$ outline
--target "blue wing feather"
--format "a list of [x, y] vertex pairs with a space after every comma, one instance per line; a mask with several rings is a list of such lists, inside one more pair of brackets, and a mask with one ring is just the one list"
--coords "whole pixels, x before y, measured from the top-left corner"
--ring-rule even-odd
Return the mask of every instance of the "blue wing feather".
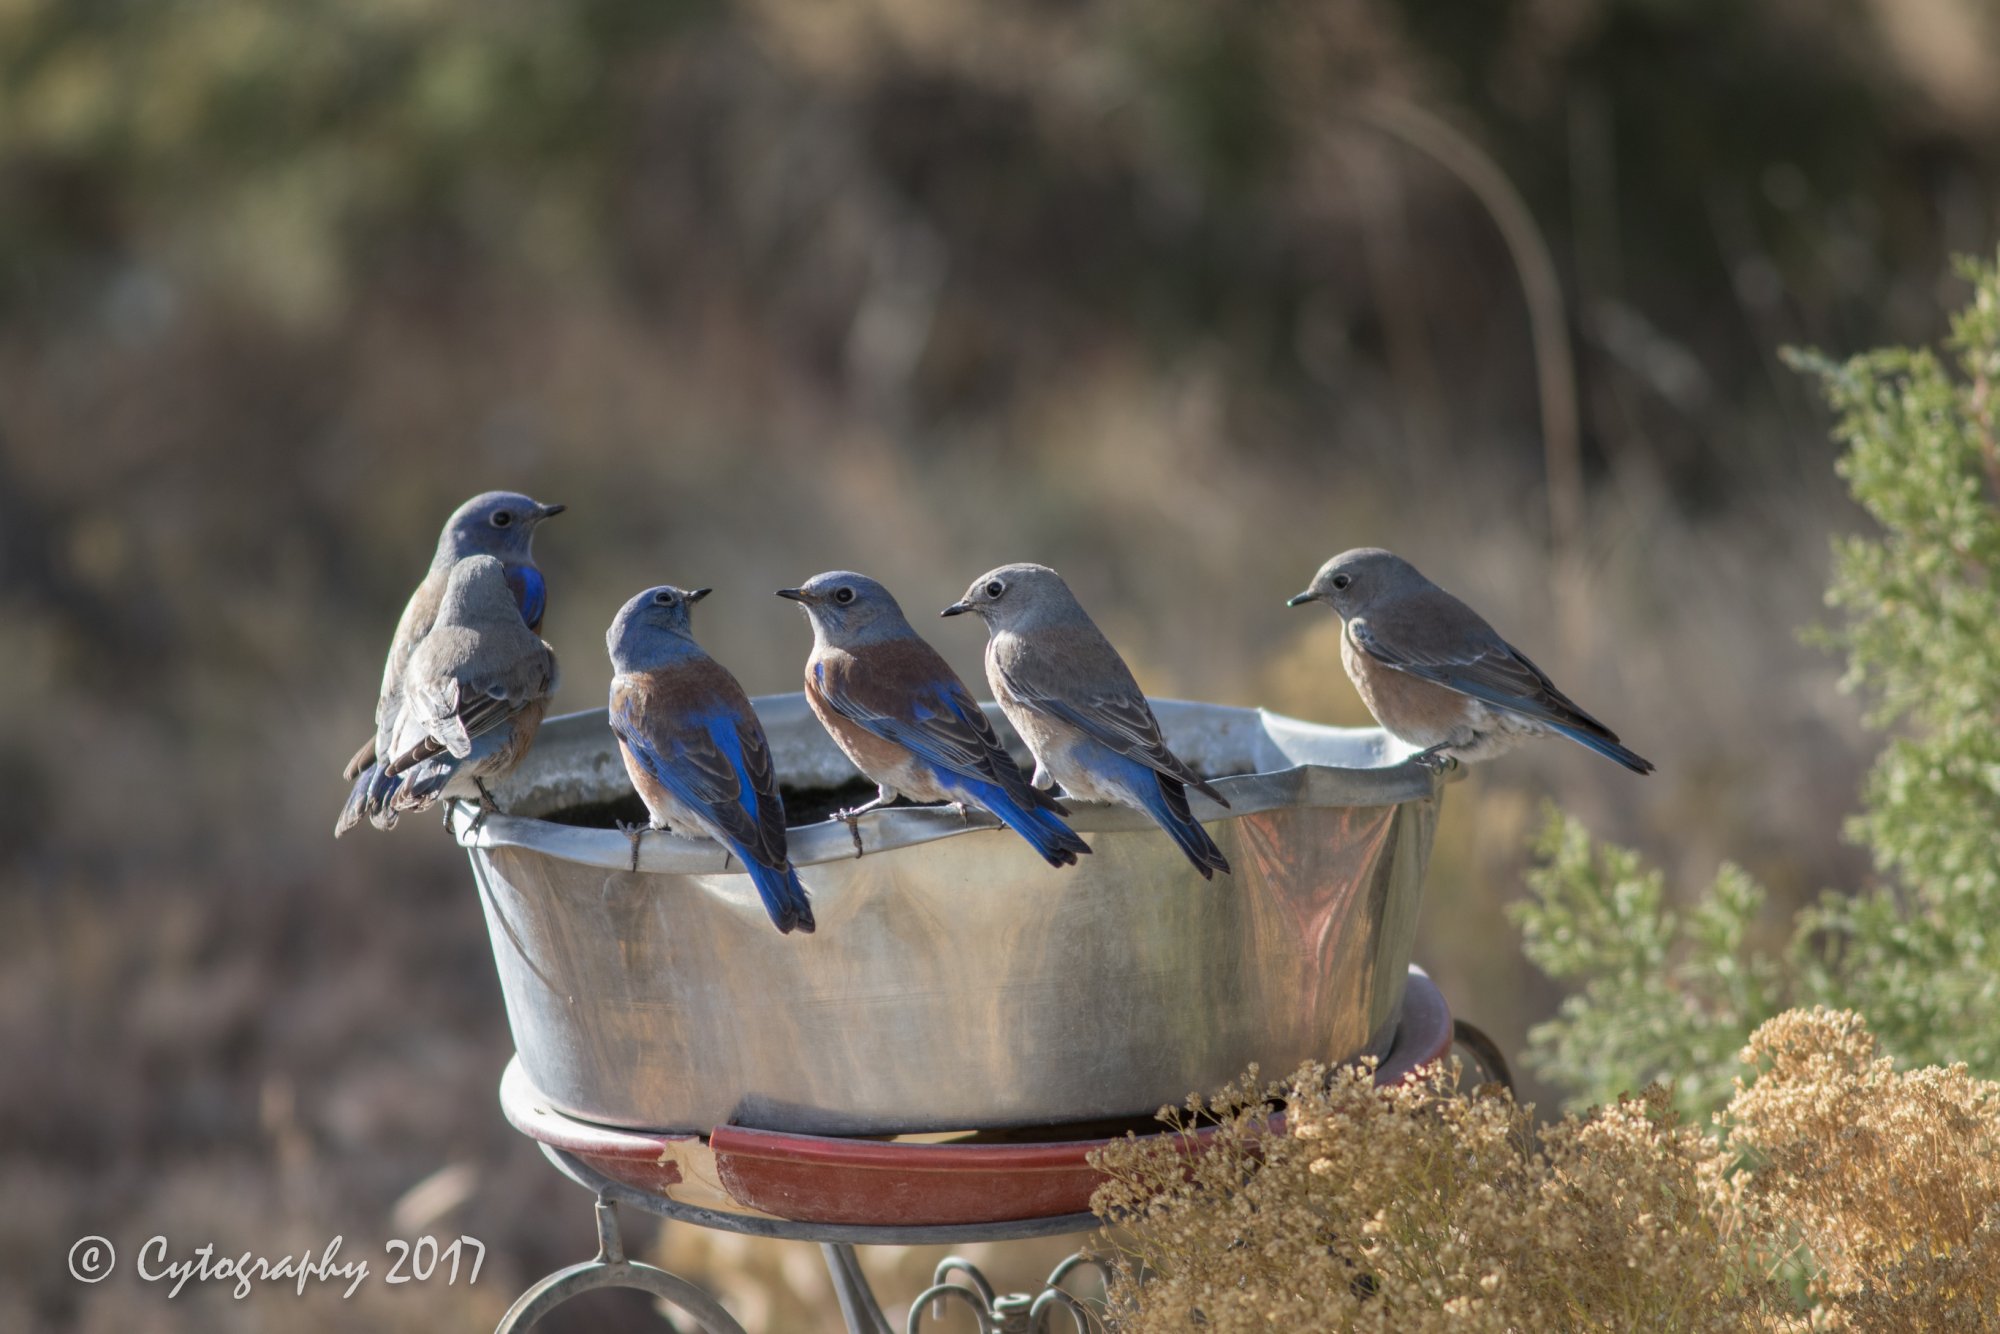
[[790, 864], [784, 844], [784, 814], [760, 731], [752, 734], [741, 719], [730, 713], [714, 712], [688, 717], [659, 740], [653, 734], [667, 729], [640, 725], [627, 701], [612, 713], [613, 730], [643, 769], [679, 802], [706, 817], [719, 841], [742, 861], [775, 924], [785, 933], [796, 928], [810, 933], [815, 925], [805, 890]]

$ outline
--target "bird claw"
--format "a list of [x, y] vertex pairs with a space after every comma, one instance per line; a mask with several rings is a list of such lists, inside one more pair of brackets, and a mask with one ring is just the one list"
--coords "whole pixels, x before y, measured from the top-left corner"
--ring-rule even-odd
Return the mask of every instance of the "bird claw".
[[858, 810], [850, 808], [838, 811], [830, 818], [845, 823], [854, 846], [856, 860], [863, 856], [864, 849], [858, 827]]
[[839, 809], [828, 817], [829, 821], [840, 821], [846, 824], [855, 848], [856, 859], [865, 854], [858, 827], [858, 816], [882, 807], [896, 800], [894, 791], [881, 787], [876, 798], [858, 806]]
[[1420, 751], [1408, 757], [1409, 761], [1428, 771], [1435, 773], [1444, 772], [1457, 767], [1459, 761], [1454, 757], [1444, 754], [1445, 747], [1441, 745]]
[[481, 787], [482, 796], [486, 799], [476, 803], [467, 803], [461, 798], [454, 798], [442, 803], [443, 815], [442, 823], [447, 830], [451, 828], [456, 809], [461, 804], [471, 804], [474, 811], [473, 818], [464, 831], [464, 837], [470, 838], [477, 835], [489, 814], [498, 810], [497, 805], [490, 804], [490, 797], [485, 795], [485, 789]]
[[614, 827], [628, 839], [631, 854], [630, 869], [637, 873], [641, 840], [643, 836], [651, 827], [649, 823], [614, 821]]

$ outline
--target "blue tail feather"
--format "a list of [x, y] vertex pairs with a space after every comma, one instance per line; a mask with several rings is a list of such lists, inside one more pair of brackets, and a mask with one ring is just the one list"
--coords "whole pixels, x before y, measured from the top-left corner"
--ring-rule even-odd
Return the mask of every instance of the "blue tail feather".
[[356, 777], [335, 828], [336, 837], [358, 824], [365, 817], [378, 827], [386, 830], [394, 827], [399, 813], [395, 801], [412, 775], [389, 776], [381, 762], [377, 761], [366, 768]]
[[816, 924], [805, 888], [792, 867], [776, 868], [745, 860], [745, 866], [771, 919], [781, 933], [789, 934], [795, 929], [805, 934], [814, 933]]
[[1192, 817], [1183, 784], [1175, 779], [1135, 764], [1142, 772], [1135, 775], [1131, 790], [1139, 797], [1146, 810], [1172, 838], [1205, 879], [1212, 879], [1215, 871], [1232, 872], [1227, 859], [1200, 823]]
[[959, 780], [946, 783], [947, 788], [988, 811], [1028, 842], [1050, 865], [1059, 867], [1077, 864], [1079, 855], [1091, 852], [1089, 845], [1055, 814], [1044, 808], [1025, 809], [997, 785]]
[[1655, 770], [1653, 764], [1613, 739], [1593, 734], [1583, 729], [1557, 723], [1551, 725], [1559, 733], [1639, 774], [1649, 774]]
[[337, 820], [334, 833], [337, 838], [358, 824], [368, 813], [370, 790], [380, 773], [380, 764], [371, 763], [355, 777], [350, 793]]

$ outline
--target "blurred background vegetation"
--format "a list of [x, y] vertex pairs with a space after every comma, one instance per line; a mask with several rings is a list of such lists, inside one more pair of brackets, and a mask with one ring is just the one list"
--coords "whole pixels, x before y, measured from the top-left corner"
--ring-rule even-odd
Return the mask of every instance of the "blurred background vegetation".
[[[581, 0], [562, 6], [444, 0], [0, 0], [0, 612], [12, 682], [0, 719], [0, 1326], [10, 1330], [481, 1329], [530, 1278], [589, 1251], [588, 1201], [500, 1121], [492, 1091], [510, 1046], [462, 856], [429, 824], [332, 843], [341, 763], [367, 729], [383, 646], [447, 511], [472, 491], [508, 485], [572, 506], [541, 538], [566, 709], [602, 701], [602, 626], [631, 590], [659, 580], [716, 585], [701, 633], [754, 693], [795, 689], [805, 631], [768, 590], [836, 565], [877, 574], [915, 610], [941, 606], [991, 564], [1032, 557], [1061, 567], [1151, 691], [1362, 722], [1336, 659], [1336, 622], [1281, 606], [1327, 554], [1388, 544], [1473, 603], [1662, 769], [1633, 781], [1572, 746], [1536, 747], [1474, 773], [1449, 795], [1418, 945], [1455, 1007], [1514, 1046], [1559, 997], [1524, 961], [1507, 918], [1544, 796], [1692, 886], [1730, 858], [1768, 890], [1761, 929], [1777, 941], [1820, 886], [1869, 884], [1868, 860], [1839, 839], [1871, 750], [1833, 660], [1795, 637], [1819, 616], [1831, 534], [1863, 523], [1833, 475], [1828, 413], [1776, 349], [1933, 343], [1966, 290], [1946, 257], [1991, 252], [2000, 204], [2000, 18], [1979, 0], [1521, 0], [1441, 7], [1410, 0], [1041, 0], [987, 8], [906, 0]], [[62, 1256], [83, 1232], [310, 1247], [427, 1230], [482, 1236], [493, 1249], [478, 1289], [369, 1284], [349, 1303], [74, 1284]], [[1577, 363], [1581, 509], [1552, 505], [1527, 310], [1503, 234], [1460, 178], [1383, 126], [1413, 108], [1456, 127], [1519, 192], [1554, 257]], [[673, 1232], [660, 1245], [760, 1328], [806, 1329], [825, 1292], [812, 1250]], [[935, 1254], [874, 1254], [888, 1299], [911, 1294]], [[1047, 1252], [1002, 1247], [989, 1273], [1025, 1284]], [[979, 637], [941, 625], [932, 638], [970, 676]], [[607, 1307], [571, 1327], [618, 1328]]]

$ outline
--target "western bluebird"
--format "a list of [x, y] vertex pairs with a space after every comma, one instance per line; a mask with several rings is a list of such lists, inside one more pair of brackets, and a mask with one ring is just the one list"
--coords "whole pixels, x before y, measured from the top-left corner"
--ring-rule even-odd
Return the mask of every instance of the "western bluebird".
[[1365, 547], [1340, 554], [1322, 566], [1307, 589], [1289, 600], [1290, 607], [1321, 600], [1343, 619], [1342, 661], [1359, 694], [1385, 731], [1422, 750], [1413, 758], [1430, 766], [1448, 757], [1470, 762], [1494, 757], [1524, 738], [1559, 733], [1643, 775], [1655, 766], [1618, 742], [1620, 738], [1558, 690], [1543, 671], [1504, 640], [1475, 612], [1387, 550]]
[[356, 751], [343, 773], [354, 785], [336, 828], [336, 836], [358, 823], [368, 790], [382, 778], [375, 761], [389, 746], [402, 709], [402, 682], [411, 654], [432, 628], [450, 571], [461, 560], [480, 553], [501, 559], [527, 628], [539, 633], [546, 605], [546, 584], [532, 557], [532, 537], [540, 522], [566, 509], [562, 504], [544, 505], [517, 493], [494, 491], [473, 497], [452, 514], [441, 532], [430, 568], [408, 601], [391, 642], [376, 712], [376, 733]]
[[1226, 808], [1229, 802], [1166, 747], [1150, 707], [1126, 666], [1054, 570], [1026, 563], [1003, 566], [976, 579], [964, 598], [943, 610], [945, 617], [973, 611], [985, 620], [990, 634], [985, 659], [989, 683], [1000, 706], [1037, 759], [1034, 783], [1057, 782], [1068, 797], [1120, 803], [1139, 809], [1160, 824], [1206, 878], [1231, 868], [1218, 847], [1191, 814], [1184, 788], [1192, 786]]
[[814, 931], [815, 923], [806, 892], [788, 858], [785, 816], [767, 739], [738, 681], [693, 641], [689, 608], [710, 592], [662, 585], [637, 594], [618, 612], [605, 637], [615, 674], [610, 687], [609, 717], [633, 785], [649, 811], [652, 827], [716, 840], [743, 862], [773, 922], [782, 933]]
[[365, 813], [378, 828], [392, 828], [400, 815], [428, 808], [442, 797], [474, 797], [491, 806], [485, 782], [503, 778], [516, 767], [531, 745], [557, 680], [554, 652], [523, 621], [502, 561], [481, 554], [456, 563], [448, 575], [432, 628], [411, 653], [401, 682], [403, 704], [384, 759], [370, 766], [355, 819]]
[[892, 595], [878, 582], [851, 571], [820, 573], [799, 588], [779, 590], [777, 595], [800, 603], [813, 628], [814, 645], [805, 669], [805, 695], [828, 732], [859, 770], [879, 785], [877, 799], [841, 815], [846, 818], [894, 800], [899, 793], [916, 801], [979, 805], [1015, 831], [1053, 866], [1073, 865], [1090, 847], [1058, 817], [1068, 812], [1049, 794], [1031, 785], [1001, 744], [982, 711], [944, 659], [912, 629]]

